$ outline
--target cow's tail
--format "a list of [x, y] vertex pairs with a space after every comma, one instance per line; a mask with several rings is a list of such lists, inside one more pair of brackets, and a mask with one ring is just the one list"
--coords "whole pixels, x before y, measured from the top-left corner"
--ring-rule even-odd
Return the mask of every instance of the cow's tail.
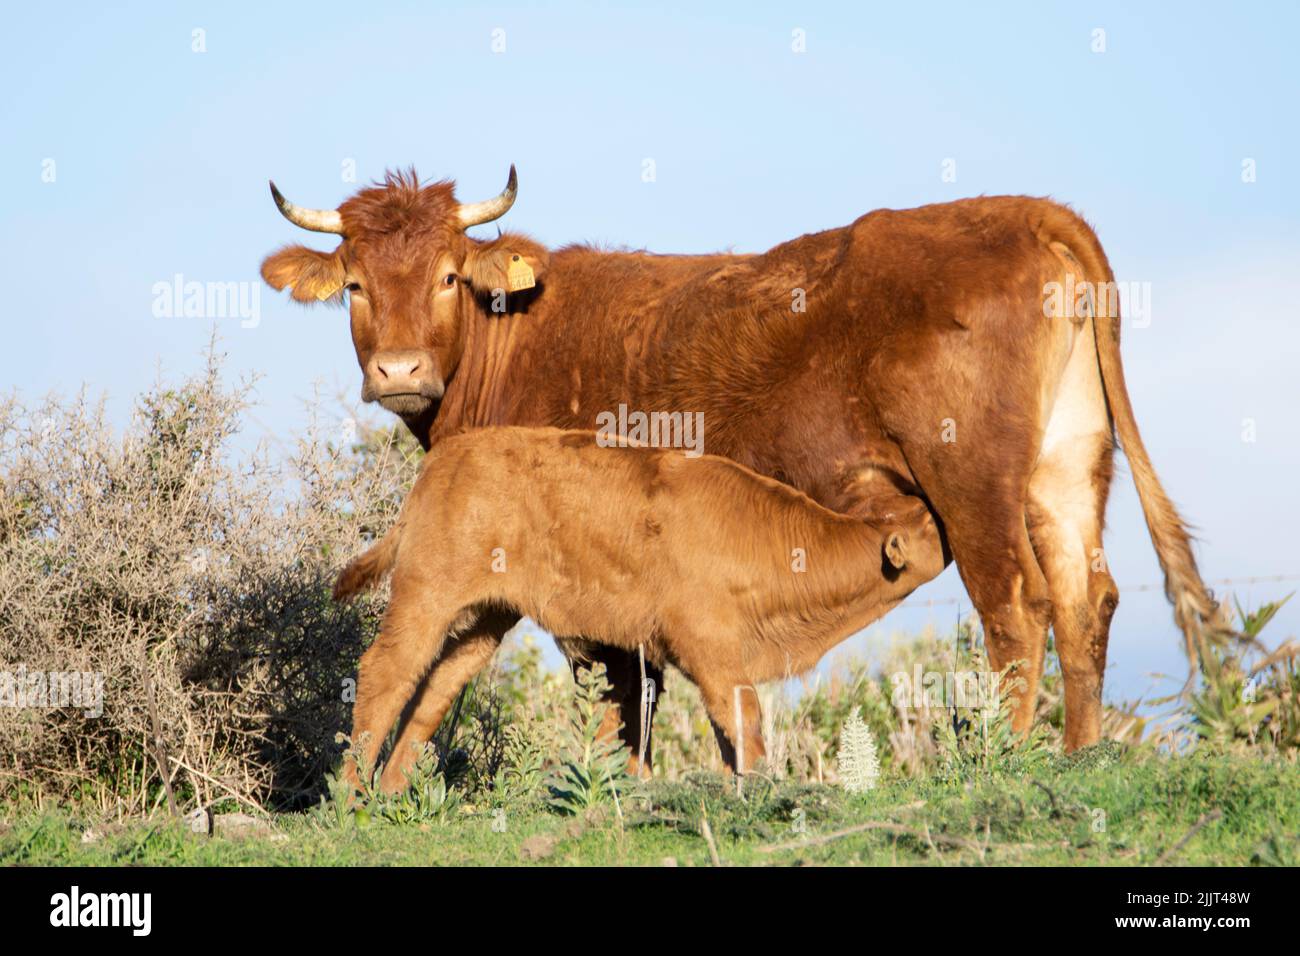
[[1070, 251], [1083, 260], [1081, 264], [1086, 275], [1093, 283], [1093, 325], [1104, 391], [1118, 439], [1128, 461], [1154, 549], [1165, 578], [1165, 592], [1173, 607], [1175, 620], [1184, 637], [1193, 677], [1205, 640], [1217, 641], [1231, 633], [1223, 612], [1201, 577], [1191, 546], [1192, 539], [1187, 526], [1164, 489], [1143, 442], [1126, 385], [1120, 350], [1120, 316], [1113, 275], [1096, 235], [1084, 225], [1081, 235], [1071, 236]]
[[376, 544], [348, 564], [338, 576], [333, 591], [333, 599], [337, 602], [347, 601], [360, 592], [373, 586], [393, 567], [400, 538], [402, 523], [400, 519]]

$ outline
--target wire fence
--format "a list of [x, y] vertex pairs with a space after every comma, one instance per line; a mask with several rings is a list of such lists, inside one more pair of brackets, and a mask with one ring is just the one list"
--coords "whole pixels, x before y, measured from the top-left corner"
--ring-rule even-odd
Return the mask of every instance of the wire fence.
[[[1207, 586], [1229, 586], [1300, 581], [1300, 574], [1235, 578], [1223, 578], [1206, 581]], [[896, 608], [926, 608], [970, 604], [969, 598], [965, 596], [955, 597], [904, 601]], [[1165, 590], [1163, 584], [1141, 584], [1119, 587], [1120, 593], [1133, 593]]]

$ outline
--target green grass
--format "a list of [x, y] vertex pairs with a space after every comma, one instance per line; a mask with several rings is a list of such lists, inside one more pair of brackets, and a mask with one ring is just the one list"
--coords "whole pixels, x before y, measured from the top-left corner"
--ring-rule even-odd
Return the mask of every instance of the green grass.
[[[0, 810], [0, 864], [61, 865], [518, 865], [660, 865], [670, 859], [678, 865], [712, 865], [712, 853], [703, 835], [705, 818], [723, 865], [823, 864], [846, 865], [1151, 865], [1160, 862], [1190, 865], [1300, 865], [1300, 766], [1283, 758], [1207, 753], [1172, 757], [1102, 745], [1073, 758], [1052, 757], [1013, 773], [980, 773], [966, 779], [884, 779], [877, 790], [853, 797], [836, 787], [747, 779], [743, 796], [736, 795], [734, 780], [703, 774], [685, 783], [654, 783], [582, 817], [561, 815], [536, 798], [492, 805], [463, 799], [452, 810], [424, 822], [397, 824], [318, 813], [280, 815], [266, 821], [265, 829], [242, 837], [203, 836], [161, 817], [151, 822], [89, 823], [66, 811]], [[82, 841], [88, 826], [95, 838]]]

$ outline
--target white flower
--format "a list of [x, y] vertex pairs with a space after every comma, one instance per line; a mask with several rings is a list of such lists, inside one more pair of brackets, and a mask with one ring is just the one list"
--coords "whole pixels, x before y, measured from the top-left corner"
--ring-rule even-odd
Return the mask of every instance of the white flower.
[[855, 707], [841, 730], [838, 754], [838, 775], [842, 786], [850, 793], [859, 793], [875, 788], [879, 775], [879, 763], [874, 739], [869, 728], [860, 716], [860, 708]]

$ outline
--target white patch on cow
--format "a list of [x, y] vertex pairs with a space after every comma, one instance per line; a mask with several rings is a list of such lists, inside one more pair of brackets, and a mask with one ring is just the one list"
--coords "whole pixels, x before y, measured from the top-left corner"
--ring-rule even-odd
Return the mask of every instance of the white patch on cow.
[[1061, 323], [1060, 328], [1066, 331], [1065, 359], [1048, 412], [1046, 426], [1040, 451], [1040, 460], [1056, 457], [1063, 447], [1082, 437], [1109, 433], [1109, 424], [1092, 321], [1090, 317], [1079, 329], [1072, 323]]
[[1071, 602], [1086, 599], [1090, 550], [1099, 539], [1100, 516], [1096, 512], [1096, 492], [1093, 486], [1094, 467], [1111, 434], [1091, 317], [1078, 331], [1072, 323], [1062, 322], [1059, 327], [1071, 330], [1071, 347], [1051, 405], [1037, 463], [1030, 480], [1029, 499], [1047, 523], [1036, 537], [1036, 543], [1052, 553], [1039, 556], [1057, 567], [1052, 599]]

